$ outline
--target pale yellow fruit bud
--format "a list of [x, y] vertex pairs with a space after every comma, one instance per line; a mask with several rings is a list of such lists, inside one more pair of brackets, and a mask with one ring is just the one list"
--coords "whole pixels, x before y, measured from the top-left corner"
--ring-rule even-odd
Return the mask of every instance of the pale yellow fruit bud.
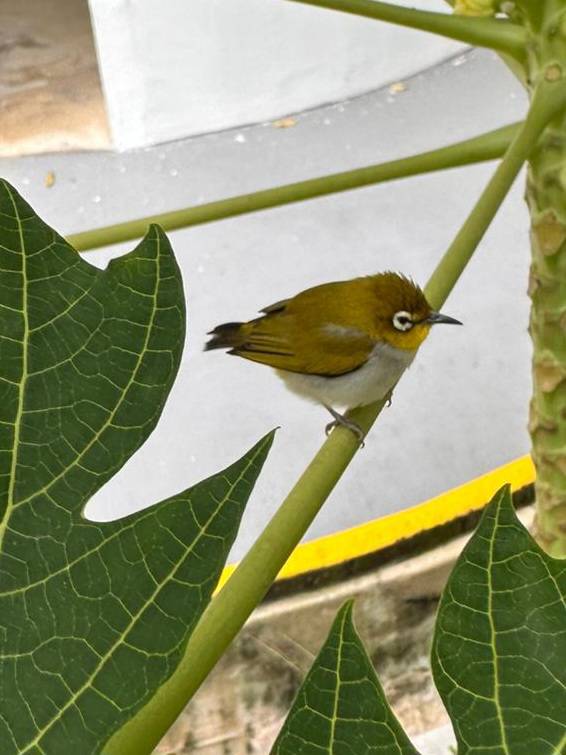
[[454, 14], [473, 16], [490, 16], [495, 14], [497, 9], [496, 7], [497, 3], [496, 0], [456, 0], [454, 8]]

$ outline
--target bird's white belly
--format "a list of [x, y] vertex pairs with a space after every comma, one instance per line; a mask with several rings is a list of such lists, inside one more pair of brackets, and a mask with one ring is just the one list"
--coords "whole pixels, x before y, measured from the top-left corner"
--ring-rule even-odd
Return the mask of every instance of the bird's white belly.
[[378, 344], [372, 352], [367, 362], [356, 370], [340, 376], [332, 377], [303, 374], [280, 370], [276, 371], [290, 390], [306, 398], [332, 407], [351, 408], [368, 404], [385, 397], [414, 358], [416, 350], [397, 349], [387, 344]]

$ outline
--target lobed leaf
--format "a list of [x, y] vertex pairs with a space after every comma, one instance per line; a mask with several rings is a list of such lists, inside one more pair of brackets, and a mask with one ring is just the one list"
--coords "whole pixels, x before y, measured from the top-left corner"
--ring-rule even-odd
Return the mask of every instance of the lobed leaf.
[[90, 265], [36, 215], [11, 186], [0, 181], [0, 751], [5, 755], [16, 753], [98, 753], [111, 734], [138, 710], [174, 669], [191, 632], [209, 600], [236, 533], [246, 501], [271, 443], [269, 435], [228, 469], [152, 507], [113, 523], [87, 522], [81, 514], [87, 501], [126, 461], [154, 429], [177, 371], [184, 341], [185, 319], [182, 282], [169, 242], [159, 227], [152, 226], [144, 240], [129, 254], [111, 262], [104, 272]]
[[352, 621], [352, 601], [344, 605], [337, 615], [328, 637], [305, 680], [277, 739], [271, 751], [271, 755], [322, 755], [326, 753], [334, 755], [418, 755], [388, 705], [381, 686]]
[[434, 678], [453, 723], [461, 755], [562, 755], [566, 750], [566, 560], [555, 560], [542, 551], [516, 517], [508, 486], [499, 491], [487, 508], [475, 533], [462, 553], [448, 581], [439, 608], [432, 654]]

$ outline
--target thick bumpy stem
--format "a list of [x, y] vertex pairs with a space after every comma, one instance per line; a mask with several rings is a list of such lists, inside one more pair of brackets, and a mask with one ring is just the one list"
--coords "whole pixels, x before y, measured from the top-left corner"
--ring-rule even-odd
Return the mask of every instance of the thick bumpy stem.
[[[526, 196], [531, 216], [532, 261], [529, 288], [532, 304], [530, 320], [530, 332], [533, 344], [533, 394], [531, 402], [529, 427], [532, 439], [532, 453], [536, 468], [537, 532], [541, 544], [554, 556], [566, 556], [566, 111], [559, 107], [530, 159]], [[549, 0], [533, 3], [529, 0], [518, 0], [517, 6], [532, 37], [529, 60], [529, 80], [544, 80], [554, 85], [557, 101], [566, 97], [566, 9], [562, 0]]]
[[534, 386], [530, 415], [530, 429], [533, 445], [533, 456], [537, 471], [536, 485], [538, 532], [542, 544], [554, 555], [566, 554], [566, 192], [566, 118], [562, 117], [547, 132], [531, 163], [527, 184], [527, 197], [532, 217], [532, 261], [529, 290], [532, 300], [530, 331], [533, 343], [533, 382]]

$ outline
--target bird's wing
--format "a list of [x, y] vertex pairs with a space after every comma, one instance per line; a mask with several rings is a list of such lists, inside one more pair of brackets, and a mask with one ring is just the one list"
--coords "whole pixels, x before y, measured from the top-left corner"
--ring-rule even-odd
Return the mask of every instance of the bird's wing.
[[280, 311], [284, 310], [289, 303], [290, 299], [285, 299], [274, 303], [260, 310], [261, 313], [265, 314], [269, 314]]
[[295, 372], [332, 377], [342, 375], [355, 370], [366, 362], [374, 344], [366, 334], [354, 328], [343, 327], [327, 323], [316, 330], [297, 324], [292, 315], [286, 315], [282, 307], [253, 322], [253, 326], [245, 342], [230, 352], [247, 359], [268, 365], [274, 368]]

